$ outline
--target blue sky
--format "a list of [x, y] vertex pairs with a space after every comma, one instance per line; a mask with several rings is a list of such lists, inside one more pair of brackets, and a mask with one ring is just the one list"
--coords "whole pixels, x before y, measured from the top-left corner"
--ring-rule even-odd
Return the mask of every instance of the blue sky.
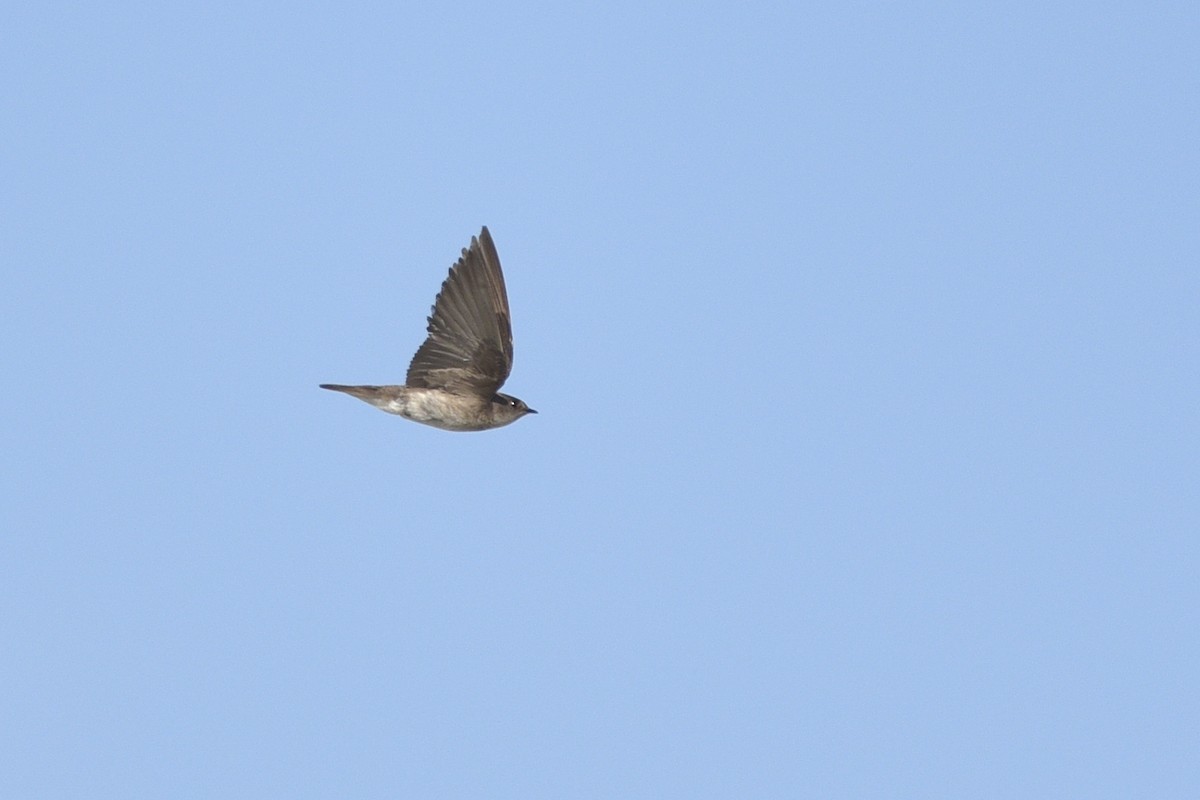
[[[0, 796], [112, 798], [1197, 797], [1200, 630], [1200, 321], [1200, 14], [1192, 3], [616, 4], [580, 8], [549, 4], [15, 4], [3, 12], [0, 349], [8, 388], [0, 398], [0, 637]], [[457, 435], [423, 427], [316, 388], [318, 383], [400, 383], [446, 269], [484, 223], [492, 230], [506, 270], [517, 352], [508, 390], [542, 412], [496, 432]]]

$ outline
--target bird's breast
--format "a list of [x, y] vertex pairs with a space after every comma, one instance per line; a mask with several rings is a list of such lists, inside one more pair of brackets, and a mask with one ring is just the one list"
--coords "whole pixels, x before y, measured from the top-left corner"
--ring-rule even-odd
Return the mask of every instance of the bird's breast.
[[402, 416], [413, 421], [450, 431], [478, 431], [493, 427], [489, 403], [480, 398], [458, 395], [435, 389], [407, 388], [382, 409]]

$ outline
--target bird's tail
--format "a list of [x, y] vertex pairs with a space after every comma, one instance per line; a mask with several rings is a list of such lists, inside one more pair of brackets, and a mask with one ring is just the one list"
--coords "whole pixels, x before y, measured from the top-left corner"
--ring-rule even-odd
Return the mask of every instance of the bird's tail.
[[381, 387], [365, 385], [363, 386], [355, 386], [328, 384], [320, 384], [319, 388], [345, 393], [368, 402], [377, 397]]

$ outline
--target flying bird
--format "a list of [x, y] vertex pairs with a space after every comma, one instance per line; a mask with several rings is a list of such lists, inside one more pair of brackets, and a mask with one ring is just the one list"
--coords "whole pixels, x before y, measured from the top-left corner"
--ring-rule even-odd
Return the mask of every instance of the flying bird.
[[320, 384], [320, 388], [346, 393], [378, 408], [416, 422], [451, 431], [479, 431], [505, 426], [528, 414], [538, 413], [523, 401], [499, 391], [511, 372], [513, 349], [509, 306], [499, 257], [486, 225], [450, 270], [428, 318], [428, 336], [414, 356], [408, 368], [405, 385], [363, 386]]

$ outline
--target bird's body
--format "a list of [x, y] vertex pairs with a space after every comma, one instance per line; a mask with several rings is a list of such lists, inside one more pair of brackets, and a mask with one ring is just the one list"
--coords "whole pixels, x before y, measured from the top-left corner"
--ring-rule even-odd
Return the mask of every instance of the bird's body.
[[461, 395], [438, 389], [415, 388], [406, 386], [350, 386], [323, 384], [321, 388], [342, 392], [358, 398], [386, 412], [396, 414], [413, 421], [450, 431], [480, 431], [504, 426], [529, 413], [537, 413], [517, 399], [498, 393], [490, 400], [474, 395]]
[[478, 431], [504, 426], [529, 413], [537, 413], [520, 400], [498, 391], [511, 371], [513, 350], [508, 301], [499, 259], [486, 226], [449, 272], [428, 321], [428, 337], [418, 350], [409, 367], [405, 385], [361, 386], [322, 384], [321, 388], [344, 392], [383, 410], [417, 422], [450, 431]]

